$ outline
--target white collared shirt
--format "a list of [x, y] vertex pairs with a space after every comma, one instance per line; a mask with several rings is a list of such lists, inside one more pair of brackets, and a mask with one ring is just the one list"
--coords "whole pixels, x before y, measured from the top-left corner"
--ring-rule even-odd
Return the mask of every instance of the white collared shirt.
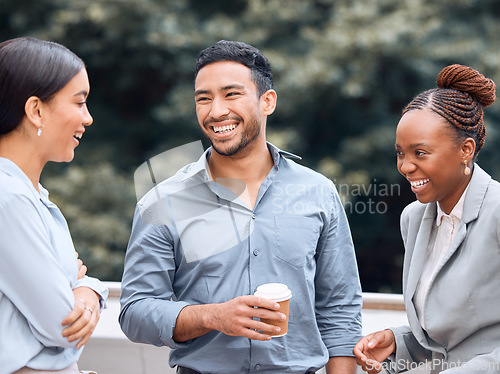
[[458, 230], [461, 220], [465, 197], [469, 186], [467, 186], [461, 197], [449, 215], [444, 212], [438, 201], [437, 206], [437, 211], [436, 224], [433, 226], [426, 252], [425, 260], [419, 282], [417, 286], [413, 300], [422, 328], [425, 329], [424, 306], [430, 284], [434, 278], [438, 267], [442, 261], [452, 242]]

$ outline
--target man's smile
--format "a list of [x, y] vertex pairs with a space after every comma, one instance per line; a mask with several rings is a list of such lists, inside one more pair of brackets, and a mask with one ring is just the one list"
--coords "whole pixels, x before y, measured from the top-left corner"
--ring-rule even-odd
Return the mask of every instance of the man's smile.
[[215, 133], [226, 133], [231, 131], [235, 129], [238, 126], [235, 124], [229, 124], [231, 125], [219, 126], [213, 126], [212, 128]]

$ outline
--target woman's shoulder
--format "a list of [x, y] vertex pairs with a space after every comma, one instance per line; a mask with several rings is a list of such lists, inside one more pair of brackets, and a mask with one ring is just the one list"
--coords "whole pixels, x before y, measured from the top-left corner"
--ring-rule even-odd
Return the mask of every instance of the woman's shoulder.
[[491, 179], [491, 180], [488, 187], [488, 193], [491, 195], [499, 195], [500, 193], [500, 184], [497, 180], [493, 179]]
[[483, 209], [485, 208], [500, 214], [500, 184], [497, 180], [492, 179], [488, 185], [485, 195], [483, 205]]
[[22, 201], [30, 201], [34, 202], [36, 198], [34, 193], [34, 189], [24, 181], [16, 176], [4, 173], [0, 170], [0, 205], [4, 205], [8, 202], [15, 200]]

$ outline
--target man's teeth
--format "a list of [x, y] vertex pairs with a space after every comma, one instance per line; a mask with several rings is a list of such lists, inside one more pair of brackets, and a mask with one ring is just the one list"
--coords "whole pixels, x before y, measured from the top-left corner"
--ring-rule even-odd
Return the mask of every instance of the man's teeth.
[[426, 179], [425, 179], [417, 181], [410, 181], [411, 186], [417, 188], [422, 186], [428, 183], [431, 180], [428, 178]]
[[223, 133], [228, 132], [236, 128], [236, 125], [234, 124], [230, 125], [229, 125], [218, 127], [213, 127], [214, 132], [219, 133]]
[[82, 134], [76, 134], [72, 136], [77, 139], [81, 139], [82, 138]]

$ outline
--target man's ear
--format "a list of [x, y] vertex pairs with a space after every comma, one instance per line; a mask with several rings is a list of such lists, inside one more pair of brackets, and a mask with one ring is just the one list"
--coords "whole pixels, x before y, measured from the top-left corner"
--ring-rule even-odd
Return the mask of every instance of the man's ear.
[[42, 102], [39, 98], [35, 96], [31, 96], [25, 103], [25, 113], [28, 120], [34, 125], [38, 128], [41, 128], [43, 126], [42, 117]]
[[277, 101], [277, 93], [272, 89], [269, 90], [262, 94], [261, 99], [263, 114], [265, 115], [269, 115], [273, 113], [276, 107]]

